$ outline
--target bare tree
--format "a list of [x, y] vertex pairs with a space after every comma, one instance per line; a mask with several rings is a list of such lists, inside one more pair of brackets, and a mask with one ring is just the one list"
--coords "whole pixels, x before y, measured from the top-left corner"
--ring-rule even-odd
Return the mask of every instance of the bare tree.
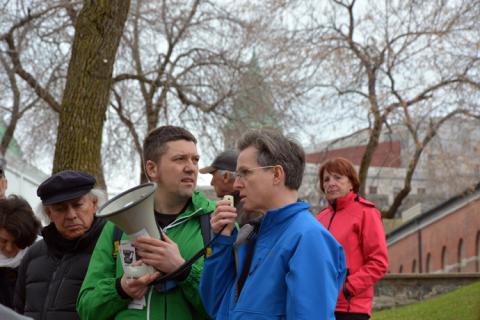
[[[17, 82], [16, 75], [23, 80], [21, 92], [33, 92], [41, 102], [40, 106], [50, 108], [35, 116], [35, 124], [42, 117], [49, 120], [48, 128], [56, 127], [56, 118], [47, 115], [52, 112], [59, 113], [59, 125], [58, 134], [44, 127], [38, 129], [57, 137], [54, 166], [53, 171], [71, 168], [90, 172], [98, 176], [101, 184], [103, 180], [100, 157], [101, 140], [106, 109], [108, 104], [112, 71], [118, 46], [129, 9], [129, 1], [84, 2], [82, 7], [79, 1], [60, 1], [42, 3], [23, 1], [13, 5], [7, 3], [2, 7], [7, 18], [0, 39], [5, 47], [8, 59], [4, 58], [2, 62], [6, 70], [15, 72], [16, 76], [11, 73], [10, 80], [12, 91], [16, 88]], [[34, 143], [38, 143], [31, 131], [28, 138]], [[12, 108], [12, 114], [22, 115]], [[10, 118], [18, 121], [19, 117]], [[12, 133], [15, 127], [10, 126]], [[76, 37], [72, 41], [74, 32]], [[68, 57], [72, 55], [69, 63]]]
[[[231, 104], [241, 68], [246, 66], [248, 44], [241, 41], [242, 30], [245, 26], [232, 12], [228, 12], [215, 2], [192, 0], [172, 0], [159, 3], [139, 0], [135, 2], [131, 20], [126, 29], [114, 78], [113, 98], [110, 103], [117, 116], [128, 131], [132, 142], [127, 145], [122, 141], [123, 147], [133, 146], [139, 158], [142, 153], [142, 141], [147, 132], [162, 124], [174, 123], [196, 127], [196, 133], [207, 132], [202, 130], [203, 114], [215, 120], [226, 114], [225, 107]], [[117, 136], [122, 128], [117, 126]], [[237, 34], [239, 38], [231, 37], [231, 34]], [[109, 151], [108, 155], [117, 153]], [[113, 120], [112, 125], [117, 125]]]
[[101, 144], [105, 117], [112, 80], [113, 67], [117, 50], [130, 7], [130, 1], [113, 1], [86, 1], [76, 21], [72, 55], [69, 65], [66, 84], [60, 111], [60, 115], [53, 170], [55, 172], [66, 169], [75, 169], [93, 173], [103, 181], [101, 166]]
[[[1, 97], [5, 104], [11, 101], [11, 106], [6, 105], [1, 107], [1, 110], [7, 114], [8, 120], [0, 145], [0, 154], [4, 157], [10, 144], [13, 139], [13, 136], [18, 122], [25, 112], [31, 109], [38, 101], [37, 95], [30, 99], [24, 98], [27, 94], [21, 94], [14, 71], [9, 64], [6, 57], [0, 53], [0, 62], [8, 79], [8, 85], [5, 85], [4, 96]], [[10, 91], [10, 95], [5, 94]]]
[[[139, 158], [141, 154], [141, 141], [148, 131], [162, 124], [172, 123], [190, 127], [199, 136], [203, 146], [208, 145], [203, 151], [217, 151], [225, 144], [222, 140], [222, 128], [238, 124], [238, 115], [252, 110], [237, 110], [248, 106], [238, 102], [245, 93], [245, 74], [251, 72], [251, 56], [256, 52], [256, 62], [261, 70], [262, 86], [254, 89], [260, 96], [256, 98], [250, 97], [257, 119], [247, 119], [253, 123], [266, 123], [261, 118], [263, 109], [254, 107], [259, 101], [269, 103], [264, 109], [272, 109], [273, 113], [281, 115], [281, 121], [274, 124], [291, 133], [305, 124], [301, 121], [294, 122], [304, 116], [301, 98], [308, 89], [304, 87], [311, 71], [303, 69], [305, 62], [296, 49], [288, 46], [288, 40], [270, 19], [272, 10], [258, 2], [250, 1], [206, 1], [178, 0], [159, 3], [137, 1], [131, 23], [127, 27], [115, 75], [114, 98], [111, 102], [115, 115], [111, 115], [109, 123], [116, 128], [115, 135], [124, 137], [121, 127], [117, 127], [115, 119], [119, 118], [130, 131], [131, 143], [125, 144], [125, 139], [115, 140], [126, 146], [134, 146]], [[108, 147], [114, 157], [110, 162], [120, 159], [114, 150], [119, 147]], [[273, 44], [263, 40], [272, 37], [278, 40]], [[129, 151], [125, 150], [122, 160], [132, 155]]]
[[5, 95], [6, 105], [12, 105], [7, 111], [6, 117], [9, 122], [9, 134], [4, 136], [4, 142], [16, 133], [29, 160], [47, 156], [52, 152], [56, 135], [56, 130], [61, 97], [65, 83], [65, 78], [70, 50], [70, 43], [73, 36], [73, 29], [72, 20], [65, 12], [73, 13], [80, 6], [80, 1], [61, 1], [36, 2], [32, 1], [2, 2], [0, 12], [1, 17], [0, 32], [0, 46], [2, 53], [2, 65], [5, 72], [5, 82], [10, 84], [7, 89], [13, 94]]
[[[456, 115], [478, 115], [479, 110], [473, 102], [465, 103], [465, 97], [478, 95], [478, 73], [480, 60], [478, 55], [480, 6], [478, 1], [437, 2], [431, 3], [412, 1], [391, 2], [332, 0], [320, 15], [320, 6], [311, 5], [309, 20], [300, 27], [296, 24], [292, 36], [304, 39], [305, 49], [315, 61], [320, 72], [314, 80], [318, 89], [317, 93], [322, 105], [329, 106], [330, 113], [336, 116], [340, 113], [349, 117], [356, 127], [364, 127], [367, 119], [368, 137], [359, 170], [361, 184], [360, 193], [365, 193], [368, 171], [381, 136], [393, 124], [404, 124], [410, 133], [415, 146], [406, 165], [407, 170], [403, 188], [395, 197], [392, 205], [383, 212], [385, 217], [392, 218], [410, 191], [411, 180], [423, 151], [445, 122]], [[306, 6], [311, 2], [305, 1], [294, 1]]]

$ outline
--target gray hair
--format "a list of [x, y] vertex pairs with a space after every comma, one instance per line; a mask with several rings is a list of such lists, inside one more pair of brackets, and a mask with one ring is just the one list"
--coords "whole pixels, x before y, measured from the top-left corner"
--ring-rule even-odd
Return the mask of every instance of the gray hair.
[[293, 190], [298, 190], [302, 182], [305, 166], [305, 152], [298, 142], [291, 138], [285, 136], [276, 130], [266, 129], [248, 130], [240, 139], [237, 144], [238, 149], [241, 151], [251, 146], [255, 147], [258, 151], [257, 156], [257, 161], [260, 166], [270, 166], [281, 165], [285, 173], [285, 186]]
[[[101, 207], [107, 200], [107, 192], [101, 189], [95, 188], [91, 190], [85, 195], [89, 196], [93, 199], [97, 201], [97, 209]], [[40, 218], [43, 225], [47, 225], [51, 222], [47, 214], [46, 210], [46, 206], [41, 203], [40, 203], [36, 211], [40, 213], [39, 218]]]
[[226, 172], [228, 175], [228, 181], [233, 183], [235, 181], [236, 177], [236, 176], [235, 172], [234, 172], [227, 170], [218, 169], [217, 171], [218, 171], [221, 176], [225, 176], [224, 175]]

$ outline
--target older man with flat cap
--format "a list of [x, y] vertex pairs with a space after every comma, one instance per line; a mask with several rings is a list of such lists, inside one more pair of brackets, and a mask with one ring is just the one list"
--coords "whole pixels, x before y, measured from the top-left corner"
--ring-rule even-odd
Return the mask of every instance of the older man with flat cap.
[[96, 181], [91, 175], [78, 171], [67, 170], [54, 174], [40, 185], [37, 190], [37, 194], [42, 201], [42, 205], [45, 216], [50, 222], [42, 231], [43, 240], [36, 242], [29, 250], [23, 259], [19, 269], [14, 300], [14, 306], [17, 312], [24, 314], [35, 319], [79, 319], [75, 306], [78, 293], [87, 270], [91, 254], [105, 222], [95, 217], [96, 208], [104, 198], [104, 192], [94, 188]]

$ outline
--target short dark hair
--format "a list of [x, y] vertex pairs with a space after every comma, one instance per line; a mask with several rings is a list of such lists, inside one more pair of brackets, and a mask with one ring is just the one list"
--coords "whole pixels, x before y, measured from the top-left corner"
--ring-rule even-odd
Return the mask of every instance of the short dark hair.
[[0, 201], [0, 228], [3, 228], [14, 237], [16, 246], [21, 249], [23, 249], [33, 244], [39, 233], [41, 225], [27, 201], [18, 196], [10, 195], [9, 197]]
[[150, 131], [144, 140], [143, 145], [143, 160], [145, 164], [149, 160], [157, 162], [160, 158], [166, 151], [166, 143], [171, 141], [182, 140], [190, 141], [196, 144], [197, 141], [193, 134], [187, 130], [181, 127], [167, 125], [156, 128]]
[[239, 150], [241, 151], [251, 146], [255, 147], [258, 151], [257, 156], [257, 161], [260, 166], [268, 166], [281, 165], [285, 173], [285, 186], [294, 190], [298, 190], [302, 182], [305, 166], [305, 152], [298, 142], [291, 138], [285, 136], [276, 130], [267, 129], [248, 130], [240, 139], [237, 145]]
[[319, 170], [320, 188], [325, 193], [323, 185], [323, 180], [325, 171], [328, 171], [330, 173], [336, 173], [347, 177], [350, 181], [354, 192], [358, 194], [360, 184], [358, 175], [356, 171], [352, 162], [344, 158], [340, 157], [337, 157], [332, 159], [328, 160], [324, 163], [322, 165]]

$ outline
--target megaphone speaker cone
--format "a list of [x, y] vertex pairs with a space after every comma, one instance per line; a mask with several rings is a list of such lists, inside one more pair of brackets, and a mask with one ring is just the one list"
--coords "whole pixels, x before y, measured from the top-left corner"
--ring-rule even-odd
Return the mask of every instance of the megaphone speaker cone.
[[113, 223], [129, 236], [132, 243], [139, 236], [149, 236], [155, 238], [160, 239], [160, 234], [155, 220], [154, 211], [154, 196], [157, 186], [155, 183], [147, 183], [132, 188], [123, 192], [110, 200], [99, 209], [96, 214], [99, 217], [105, 218]]

